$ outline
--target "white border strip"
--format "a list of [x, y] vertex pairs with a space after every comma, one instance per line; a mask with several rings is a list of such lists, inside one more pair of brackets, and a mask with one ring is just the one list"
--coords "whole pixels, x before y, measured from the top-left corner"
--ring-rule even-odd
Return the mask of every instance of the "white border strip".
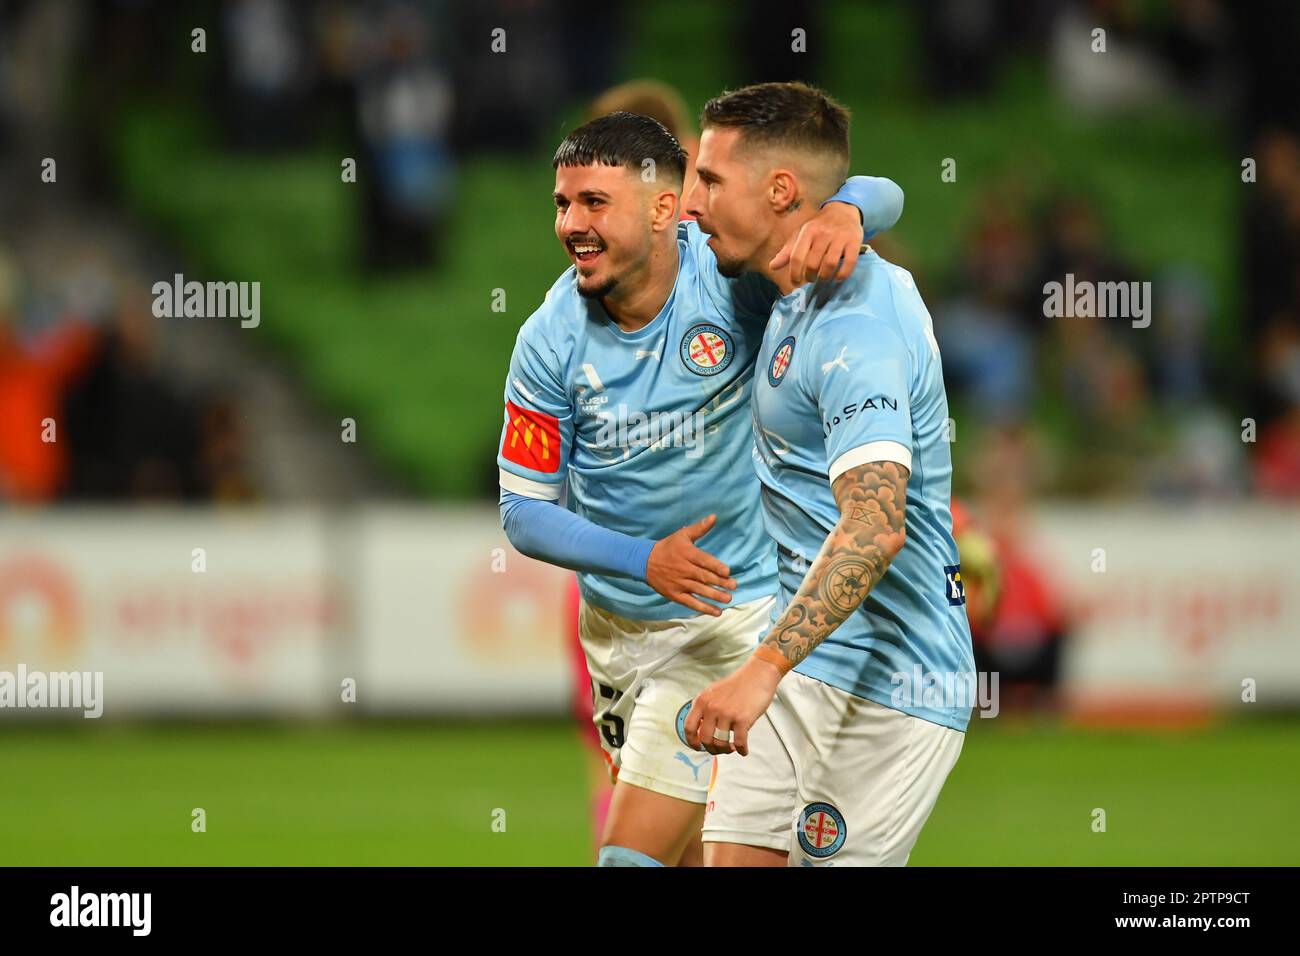
[[540, 500], [558, 500], [560, 496], [560, 484], [549, 484], [518, 476], [499, 467], [499, 481], [500, 487], [507, 491]]
[[847, 470], [876, 461], [891, 461], [902, 465], [911, 471], [912, 463], [912, 453], [908, 448], [899, 442], [888, 440], [879, 440], [855, 447], [841, 454], [830, 466], [829, 479], [832, 483]]

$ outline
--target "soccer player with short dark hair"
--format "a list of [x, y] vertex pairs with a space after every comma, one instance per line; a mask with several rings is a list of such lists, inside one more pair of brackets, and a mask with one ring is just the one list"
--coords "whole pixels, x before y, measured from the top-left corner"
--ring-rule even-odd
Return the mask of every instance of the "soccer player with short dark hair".
[[711, 100], [704, 109], [696, 188], [686, 198], [725, 276], [760, 270], [781, 290], [758, 353], [752, 403], [757, 465], [766, 529], [777, 544], [780, 597], [776, 621], [742, 666], [698, 695], [684, 725], [688, 741], [719, 754], [738, 752], [744, 759], [720, 758], [704, 824], [705, 865], [903, 865], [959, 753], [973, 700], [975, 671], [950, 509], [951, 460], [946, 435], [948, 414], [940, 357], [930, 319], [910, 274], [869, 251], [844, 283], [813, 282], [770, 262], [837, 186], [849, 164], [849, 112], [821, 91], [797, 82], [750, 86]]

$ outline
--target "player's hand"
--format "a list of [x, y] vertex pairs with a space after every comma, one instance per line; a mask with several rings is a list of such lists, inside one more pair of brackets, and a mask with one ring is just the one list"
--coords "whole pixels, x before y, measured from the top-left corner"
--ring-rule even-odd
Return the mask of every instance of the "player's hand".
[[860, 211], [852, 204], [836, 201], [827, 204], [815, 218], [805, 223], [770, 262], [770, 268], [777, 271], [789, 263], [791, 280], [798, 285], [821, 278], [841, 281], [851, 274], [858, 260], [865, 234]]
[[716, 515], [710, 515], [700, 521], [682, 528], [655, 543], [648, 560], [646, 578], [651, 587], [662, 596], [696, 611], [713, 616], [720, 616], [722, 610], [701, 600], [701, 596], [725, 604], [731, 600], [727, 591], [737, 588], [737, 582], [731, 578], [729, 568], [714, 556], [695, 546], [696, 542], [716, 525]]
[[[735, 672], [712, 684], [696, 697], [684, 725], [685, 738], [690, 746], [718, 755], [733, 752], [748, 756], [748, 734], [752, 726], [770, 705], [783, 673], [773, 664], [758, 658], [752, 657]], [[715, 736], [715, 731], [733, 738], [726, 743]]]

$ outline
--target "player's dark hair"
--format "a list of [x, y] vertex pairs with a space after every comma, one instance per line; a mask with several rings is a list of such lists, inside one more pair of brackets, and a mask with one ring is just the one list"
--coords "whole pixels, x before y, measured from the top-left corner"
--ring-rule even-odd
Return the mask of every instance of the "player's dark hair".
[[675, 137], [659, 122], [649, 117], [619, 110], [594, 119], [573, 130], [559, 145], [553, 159], [553, 168], [597, 165], [624, 166], [639, 172], [645, 159], [654, 160], [656, 176], [665, 174], [680, 182], [685, 178], [686, 154]]
[[769, 82], [752, 85], [722, 94], [706, 102], [701, 118], [701, 128], [724, 127], [741, 129], [746, 144], [783, 146], [834, 154], [847, 167], [850, 150], [849, 136], [850, 111], [820, 89], [801, 82]]

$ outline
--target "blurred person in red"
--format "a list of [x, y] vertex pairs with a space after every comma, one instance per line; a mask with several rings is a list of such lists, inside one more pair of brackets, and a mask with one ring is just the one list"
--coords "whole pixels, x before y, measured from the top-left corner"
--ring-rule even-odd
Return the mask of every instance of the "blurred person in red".
[[19, 327], [19, 277], [16, 267], [0, 252], [0, 496], [8, 500], [25, 503], [49, 502], [59, 494], [67, 478], [66, 442], [58, 440], [64, 394], [71, 381], [83, 370], [93, 351], [94, 331], [72, 318], [31, 336], [25, 335]]
[[1255, 460], [1254, 479], [1255, 488], [1260, 495], [1277, 498], [1300, 499], [1300, 404], [1292, 407], [1265, 428], [1259, 439], [1259, 449]]
[[83, 373], [69, 385], [64, 403], [69, 461], [69, 477], [64, 497], [79, 500], [111, 500], [128, 499], [161, 501], [190, 500], [208, 497], [199, 469], [199, 407], [160, 372], [156, 322], [151, 314], [148, 296], [140, 285], [127, 282], [111, 303], [102, 332], [97, 335]]
[[1031, 547], [1032, 537], [1025, 523], [1025, 508], [1035, 472], [1031, 436], [1024, 426], [1006, 426], [990, 436], [977, 472], [985, 514], [987, 534], [954, 501], [954, 529], [965, 572], [968, 560], [975, 575], [989, 567], [984, 584], [976, 580], [974, 599], [968, 582], [967, 593], [974, 657], [978, 672], [998, 675], [999, 710], [1010, 712], [1055, 707], [1062, 650], [1068, 636], [1069, 621], [1063, 605]]
[[1277, 408], [1276, 414], [1261, 424], [1254, 457], [1253, 484], [1259, 494], [1277, 498], [1300, 499], [1300, 324], [1290, 315], [1278, 313], [1266, 328], [1260, 348], [1260, 369], [1259, 384], [1266, 401], [1264, 408]]
[[968, 617], [973, 641], [979, 641], [991, 625], [995, 615], [1001, 592], [1001, 572], [997, 546], [991, 535], [978, 523], [966, 505], [954, 496], [950, 503], [953, 522], [953, 537], [958, 547]]

